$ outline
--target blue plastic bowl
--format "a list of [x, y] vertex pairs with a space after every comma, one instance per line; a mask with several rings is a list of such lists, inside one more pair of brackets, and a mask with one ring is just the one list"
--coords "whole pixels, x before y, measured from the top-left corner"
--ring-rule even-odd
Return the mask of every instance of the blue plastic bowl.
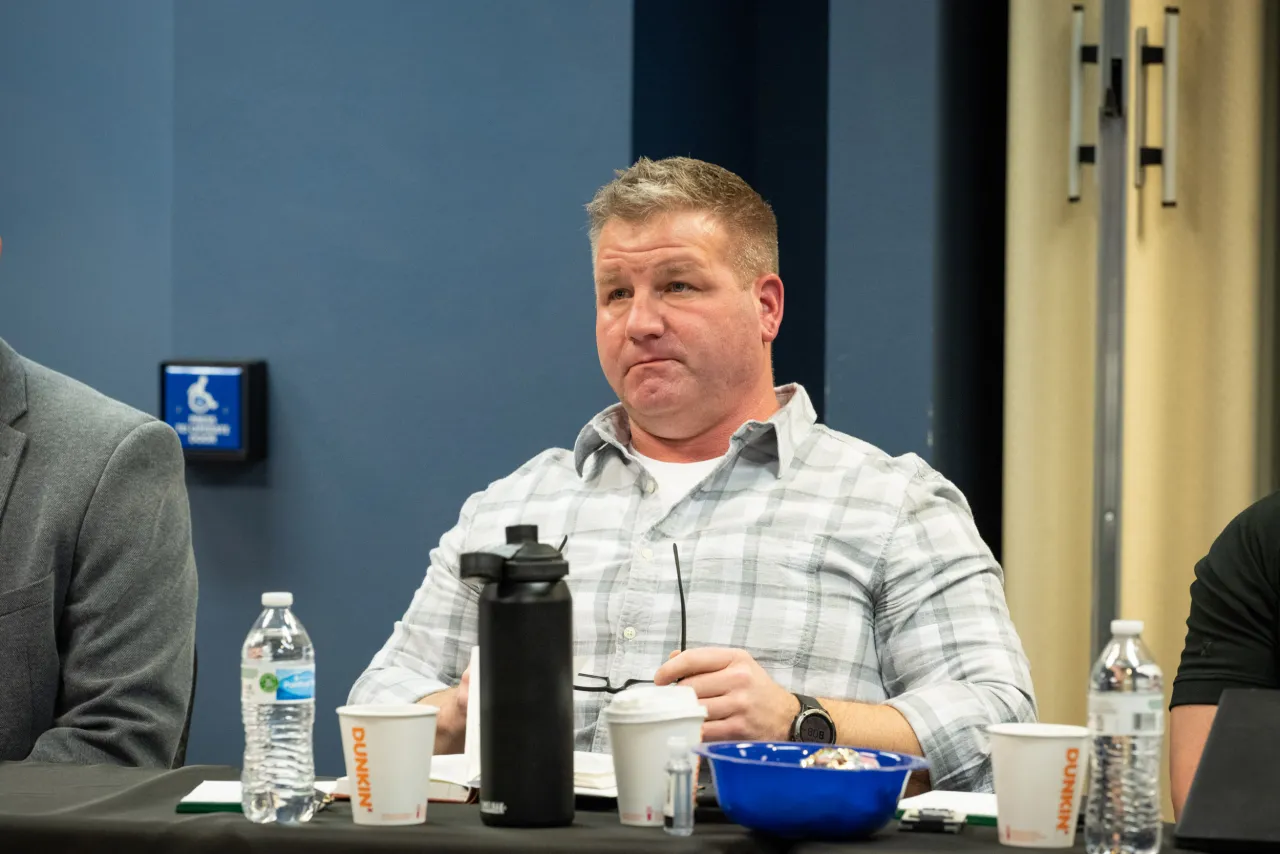
[[792, 838], [852, 838], [869, 836], [885, 826], [894, 815], [910, 772], [927, 769], [929, 762], [918, 756], [857, 748], [858, 752], [875, 756], [881, 765], [879, 769], [846, 770], [802, 767], [800, 761], [826, 745], [801, 743], [751, 742], [715, 742], [694, 746], [695, 751], [710, 761], [720, 807], [733, 822], [761, 832]]

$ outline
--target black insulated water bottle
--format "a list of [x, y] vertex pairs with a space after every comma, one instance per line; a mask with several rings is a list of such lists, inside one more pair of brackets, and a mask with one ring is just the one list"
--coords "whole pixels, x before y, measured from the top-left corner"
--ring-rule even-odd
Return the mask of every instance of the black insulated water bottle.
[[565, 580], [569, 566], [557, 548], [537, 542], [537, 526], [521, 525], [506, 528], [507, 544], [461, 555], [460, 572], [463, 579], [483, 579], [479, 608], [481, 724], [481, 819], [486, 825], [510, 827], [568, 826], [574, 817], [573, 752], [572, 598]]

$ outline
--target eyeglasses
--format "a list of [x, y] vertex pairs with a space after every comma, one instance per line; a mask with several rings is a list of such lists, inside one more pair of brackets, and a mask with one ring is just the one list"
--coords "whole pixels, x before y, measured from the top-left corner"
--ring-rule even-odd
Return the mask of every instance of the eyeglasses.
[[[628, 679], [619, 686], [615, 686], [610, 683], [607, 677], [589, 674], [578, 674], [579, 679], [596, 680], [602, 684], [594, 685], [573, 685], [573, 691], [615, 694], [638, 684], [652, 684], [654, 680], [636, 679]], [[681, 652], [686, 651], [686, 605], [682, 579], [682, 575], [677, 545], [673, 542], [673, 555], [675, 564], [680, 606], [680, 640], [679, 647]]]
[[601, 693], [615, 694], [638, 684], [652, 684], [654, 680], [636, 679], [629, 679], [617, 687], [609, 682], [607, 677], [588, 674], [578, 674], [578, 679], [585, 679], [598, 680], [603, 684], [595, 685], [574, 685], [573, 690], [578, 692]]

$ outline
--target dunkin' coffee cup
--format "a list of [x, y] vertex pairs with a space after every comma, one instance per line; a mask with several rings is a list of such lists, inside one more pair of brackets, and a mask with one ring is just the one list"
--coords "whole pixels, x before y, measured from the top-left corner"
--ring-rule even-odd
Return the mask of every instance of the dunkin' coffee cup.
[[669, 755], [667, 740], [672, 736], [682, 736], [690, 746], [701, 742], [701, 725], [707, 716], [707, 709], [698, 703], [696, 692], [690, 686], [636, 686], [618, 693], [601, 715], [608, 727], [617, 783], [619, 816], [622, 824], [638, 826], [662, 826], [667, 789], [665, 766]]
[[413, 705], [355, 705], [338, 708], [353, 821], [357, 824], [391, 826], [425, 823], [438, 710], [434, 706]]
[[1041, 848], [1065, 848], [1073, 846], [1082, 791], [1088, 778], [1088, 750], [1090, 732], [1086, 727], [1037, 723], [1006, 723], [988, 726], [998, 813], [997, 820], [1000, 843], [1011, 846]]

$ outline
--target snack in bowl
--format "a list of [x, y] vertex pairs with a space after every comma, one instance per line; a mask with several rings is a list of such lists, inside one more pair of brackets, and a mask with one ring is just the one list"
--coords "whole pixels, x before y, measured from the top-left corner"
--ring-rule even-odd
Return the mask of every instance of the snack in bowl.
[[[921, 757], [868, 749], [793, 742], [712, 742], [694, 747], [694, 751], [709, 760], [720, 807], [731, 821], [761, 832], [789, 838], [842, 839], [868, 837], [885, 826], [893, 817], [910, 774], [928, 768], [928, 762]], [[824, 767], [823, 763], [837, 760], [848, 767]]]
[[871, 753], [843, 747], [826, 747], [818, 750], [800, 760], [800, 766], [807, 768], [826, 768], [838, 770], [853, 770], [876, 769], [881, 767], [879, 760]]

